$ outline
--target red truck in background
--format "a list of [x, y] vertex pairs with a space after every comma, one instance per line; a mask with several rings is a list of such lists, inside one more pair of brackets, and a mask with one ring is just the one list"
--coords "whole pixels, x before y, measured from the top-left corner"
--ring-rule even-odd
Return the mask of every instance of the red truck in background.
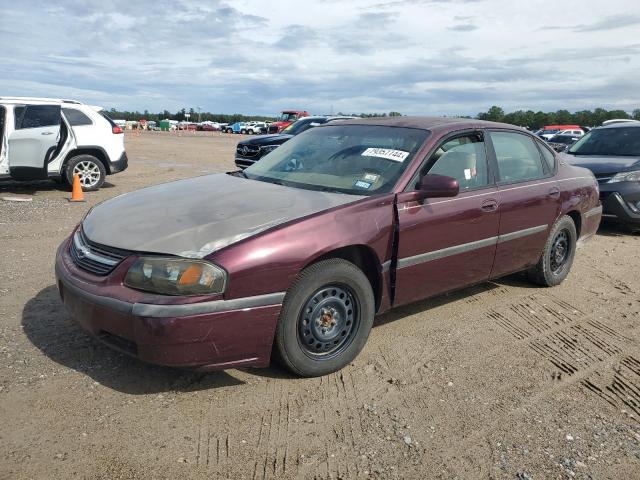
[[305, 111], [287, 110], [282, 111], [276, 122], [271, 123], [268, 129], [268, 133], [278, 133], [291, 124], [296, 121], [300, 118], [310, 116], [309, 112]]

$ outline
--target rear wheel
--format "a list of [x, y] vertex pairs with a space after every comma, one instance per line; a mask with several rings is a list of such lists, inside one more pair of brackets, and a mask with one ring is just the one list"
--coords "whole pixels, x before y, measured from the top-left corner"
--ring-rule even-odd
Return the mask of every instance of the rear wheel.
[[577, 238], [577, 234], [574, 222], [569, 216], [563, 216], [556, 223], [551, 230], [542, 254], [538, 263], [528, 271], [528, 275], [531, 280], [536, 283], [545, 286], [554, 286], [558, 285], [567, 277], [572, 265], [575, 253]]
[[303, 376], [321, 376], [338, 370], [349, 364], [363, 348], [372, 327], [375, 311], [375, 303], [372, 288], [367, 278], [361, 270], [351, 263], [340, 259], [332, 259], [317, 263], [304, 270], [286, 294], [276, 331], [275, 346], [281, 362], [294, 373]]
[[81, 186], [84, 191], [94, 191], [99, 189], [105, 181], [106, 175], [106, 171], [102, 162], [92, 155], [79, 155], [70, 159], [66, 167], [65, 177], [68, 184], [73, 186], [73, 181], [74, 175], [79, 175]]

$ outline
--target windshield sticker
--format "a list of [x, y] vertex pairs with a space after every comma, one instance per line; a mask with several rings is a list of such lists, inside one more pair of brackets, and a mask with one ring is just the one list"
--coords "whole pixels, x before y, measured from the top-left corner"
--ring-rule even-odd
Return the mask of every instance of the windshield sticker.
[[397, 162], [402, 162], [406, 159], [410, 152], [399, 150], [383, 148], [368, 148], [360, 155], [365, 156], [369, 156], [378, 157]]
[[380, 177], [380, 175], [372, 173], [365, 173], [363, 177], [363, 180], [367, 182], [376, 183]]
[[354, 187], [368, 190], [372, 185], [372, 183], [360, 180], [359, 180], [354, 183]]

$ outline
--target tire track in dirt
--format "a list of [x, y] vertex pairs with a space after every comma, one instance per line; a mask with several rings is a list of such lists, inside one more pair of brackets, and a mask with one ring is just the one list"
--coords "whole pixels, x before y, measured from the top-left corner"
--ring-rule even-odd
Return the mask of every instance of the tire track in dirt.
[[[521, 302], [510, 305], [500, 311], [491, 311], [486, 315], [511, 334], [518, 341], [526, 340], [530, 349], [544, 358], [558, 370], [552, 374], [552, 380], [561, 380], [565, 377], [575, 377], [585, 390], [596, 395], [618, 409], [630, 408], [637, 422], [640, 418], [640, 363], [633, 355], [638, 346], [630, 337], [619, 333], [604, 323], [581, 311], [569, 303], [556, 297], [549, 293], [542, 296], [537, 294], [532, 295], [529, 302]], [[542, 311], [552, 319], [540, 318], [539, 307], [543, 307]], [[535, 306], [537, 310], [526, 310]]]

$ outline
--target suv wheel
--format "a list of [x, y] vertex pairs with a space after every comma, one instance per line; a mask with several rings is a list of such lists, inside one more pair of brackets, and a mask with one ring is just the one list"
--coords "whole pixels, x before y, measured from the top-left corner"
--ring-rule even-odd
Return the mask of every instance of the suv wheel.
[[364, 347], [373, 324], [375, 309], [375, 302], [372, 288], [368, 279], [360, 269], [350, 262], [340, 259], [330, 259], [314, 264], [303, 271], [286, 294], [275, 334], [275, 347], [281, 363], [295, 374], [308, 377], [325, 375], [338, 370], [349, 364]]
[[79, 175], [82, 188], [85, 191], [94, 191], [99, 189], [104, 183], [106, 175], [106, 171], [102, 162], [95, 157], [90, 155], [79, 155], [70, 159], [66, 167], [65, 177], [68, 184], [73, 186], [73, 181], [74, 175]]

